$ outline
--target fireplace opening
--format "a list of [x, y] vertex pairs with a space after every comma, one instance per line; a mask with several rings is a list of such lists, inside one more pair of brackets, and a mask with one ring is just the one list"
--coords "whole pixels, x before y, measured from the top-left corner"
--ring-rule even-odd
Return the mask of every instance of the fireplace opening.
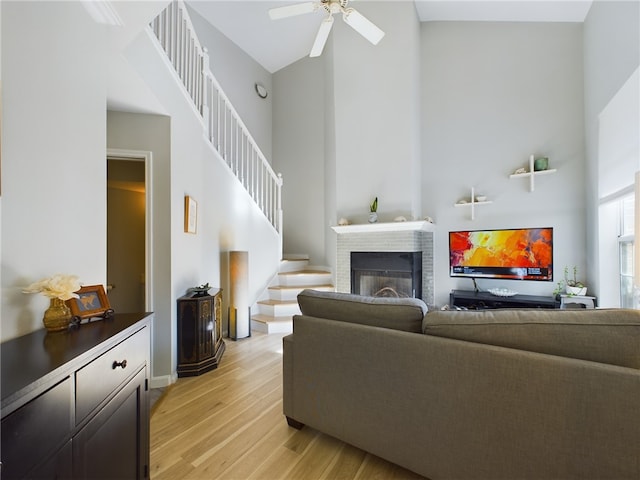
[[407, 297], [422, 298], [422, 252], [351, 252], [351, 292], [358, 295], [386, 297]]

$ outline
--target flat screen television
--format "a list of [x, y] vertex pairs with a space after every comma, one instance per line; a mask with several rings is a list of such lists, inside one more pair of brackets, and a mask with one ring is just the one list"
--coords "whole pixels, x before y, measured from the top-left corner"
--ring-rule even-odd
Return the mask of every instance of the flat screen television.
[[553, 281], [553, 228], [523, 228], [519, 229], [510, 229], [459, 231], [449, 232], [449, 251], [450, 277], [492, 278], [497, 279], [547, 281]]

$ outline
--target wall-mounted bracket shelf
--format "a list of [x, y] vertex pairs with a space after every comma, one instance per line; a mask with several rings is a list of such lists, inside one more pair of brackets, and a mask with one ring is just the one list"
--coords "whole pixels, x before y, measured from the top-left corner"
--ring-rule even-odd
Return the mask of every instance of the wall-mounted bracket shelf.
[[469, 201], [465, 199], [466, 200], [461, 200], [454, 204], [455, 207], [471, 207], [471, 220], [475, 220], [475, 205], [484, 205], [492, 203], [492, 201], [484, 200], [478, 201], [475, 193], [474, 186], [471, 189], [471, 196]]
[[531, 155], [529, 159], [529, 171], [522, 173], [515, 173], [510, 175], [510, 178], [529, 178], [529, 191], [532, 192], [535, 190], [535, 177], [542, 175], [546, 175], [556, 173], [557, 169], [550, 169], [535, 171], [534, 168], [534, 155]]

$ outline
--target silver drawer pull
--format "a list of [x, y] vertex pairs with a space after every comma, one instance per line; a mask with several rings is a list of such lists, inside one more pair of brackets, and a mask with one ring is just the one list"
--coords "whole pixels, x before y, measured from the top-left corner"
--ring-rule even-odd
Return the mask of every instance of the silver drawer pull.
[[112, 369], [114, 369], [114, 370], [119, 367], [123, 368], [122, 369], [126, 368], [127, 364], [127, 360], [125, 359], [120, 362], [114, 361], [112, 365]]

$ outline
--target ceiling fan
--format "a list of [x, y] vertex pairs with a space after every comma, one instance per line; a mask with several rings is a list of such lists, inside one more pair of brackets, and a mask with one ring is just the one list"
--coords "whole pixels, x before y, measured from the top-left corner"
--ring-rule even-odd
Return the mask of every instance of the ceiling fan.
[[318, 0], [320, 1], [308, 2], [269, 9], [270, 18], [275, 20], [310, 13], [314, 13], [323, 9], [328, 15], [321, 23], [309, 56], [314, 57], [320, 56], [326, 43], [333, 24], [333, 15], [337, 13], [342, 13], [345, 22], [375, 46], [382, 39], [385, 33], [374, 24], [354, 9], [347, 6], [349, 0]]

